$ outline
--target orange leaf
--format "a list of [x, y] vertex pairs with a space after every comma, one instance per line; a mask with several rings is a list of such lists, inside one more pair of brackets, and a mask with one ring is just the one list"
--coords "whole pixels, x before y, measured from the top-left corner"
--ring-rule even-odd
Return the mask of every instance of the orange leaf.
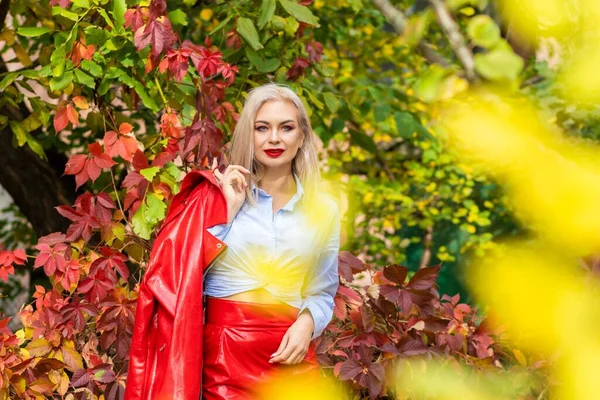
[[88, 102], [86, 98], [82, 96], [77, 96], [72, 99], [74, 103], [79, 109], [84, 110], [89, 108], [89, 106]]
[[119, 127], [119, 133], [122, 134], [126, 134], [130, 133], [133, 129], [133, 127], [131, 124], [127, 123], [121, 123]]
[[67, 117], [69, 121], [73, 124], [73, 127], [77, 126], [77, 125], [79, 121], [79, 115], [77, 111], [73, 106], [72, 104], [68, 104], [66, 108]]

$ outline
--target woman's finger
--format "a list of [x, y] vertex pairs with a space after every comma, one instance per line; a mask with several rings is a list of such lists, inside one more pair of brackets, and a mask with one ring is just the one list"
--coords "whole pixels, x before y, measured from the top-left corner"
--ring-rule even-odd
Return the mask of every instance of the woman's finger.
[[288, 338], [289, 338], [288, 334], [286, 333], [282, 339], [280, 344], [279, 347], [276, 352], [271, 355], [271, 359], [270, 362], [273, 362], [274, 358], [278, 357], [281, 353], [286, 347], [288, 342]]
[[222, 180], [223, 176], [223, 175], [219, 170], [218, 168], [217, 168], [213, 170], [213, 173], [217, 181], [220, 182]]
[[233, 171], [229, 174], [228, 178], [228, 182], [230, 182], [233, 186], [238, 188], [240, 190], [238, 191], [243, 191], [247, 185], [245, 177], [243, 176], [241, 172], [237, 171]]
[[226, 169], [224, 175], [228, 175], [230, 173], [234, 171], [239, 171], [248, 174], [251, 172], [242, 166], [238, 165], [229, 165]]

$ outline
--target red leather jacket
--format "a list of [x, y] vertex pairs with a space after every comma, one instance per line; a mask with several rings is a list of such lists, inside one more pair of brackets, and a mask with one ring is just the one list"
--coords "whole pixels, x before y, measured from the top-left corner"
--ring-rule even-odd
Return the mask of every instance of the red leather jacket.
[[227, 222], [226, 200], [211, 171], [191, 171], [183, 180], [180, 191], [173, 199], [165, 220], [154, 242], [147, 269], [140, 285], [131, 346], [129, 354], [129, 364], [125, 400], [143, 399], [196, 400], [200, 399], [203, 357], [203, 274], [214, 259], [227, 248], [225, 244], [206, 231], [208, 227]]

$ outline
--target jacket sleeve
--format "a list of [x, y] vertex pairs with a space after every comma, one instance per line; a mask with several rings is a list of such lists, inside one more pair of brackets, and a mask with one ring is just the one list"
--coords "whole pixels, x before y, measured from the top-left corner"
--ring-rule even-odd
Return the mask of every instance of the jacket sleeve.
[[324, 330], [331, 320], [333, 315], [334, 302], [334, 298], [339, 286], [338, 263], [338, 259], [340, 243], [340, 216], [336, 206], [336, 212], [333, 219], [331, 232], [323, 249], [319, 256], [317, 264], [312, 274], [309, 275], [302, 292], [303, 300], [298, 316], [306, 309], [309, 310], [313, 318], [315, 325], [314, 331], [311, 340], [321, 335]]

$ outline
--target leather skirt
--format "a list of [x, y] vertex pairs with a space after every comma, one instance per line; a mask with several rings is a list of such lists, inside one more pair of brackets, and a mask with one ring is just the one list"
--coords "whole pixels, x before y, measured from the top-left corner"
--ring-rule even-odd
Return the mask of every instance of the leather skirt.
[[202, 398], [208, 400], [243, 400], [260, 398], [259, 389], [280, 372], [295, 374], [314, 373], [319, 367], [316, 357], [314, 342], [310, 343], [309, 348], [302, 362], [295, 364], [269, 363], [270, 355], [276, 352], [286, 331], [296, 320], [299, 309], [285, 304], [268, 304], [237, 301], [205, 296], [205, 318], [203, 352]]

